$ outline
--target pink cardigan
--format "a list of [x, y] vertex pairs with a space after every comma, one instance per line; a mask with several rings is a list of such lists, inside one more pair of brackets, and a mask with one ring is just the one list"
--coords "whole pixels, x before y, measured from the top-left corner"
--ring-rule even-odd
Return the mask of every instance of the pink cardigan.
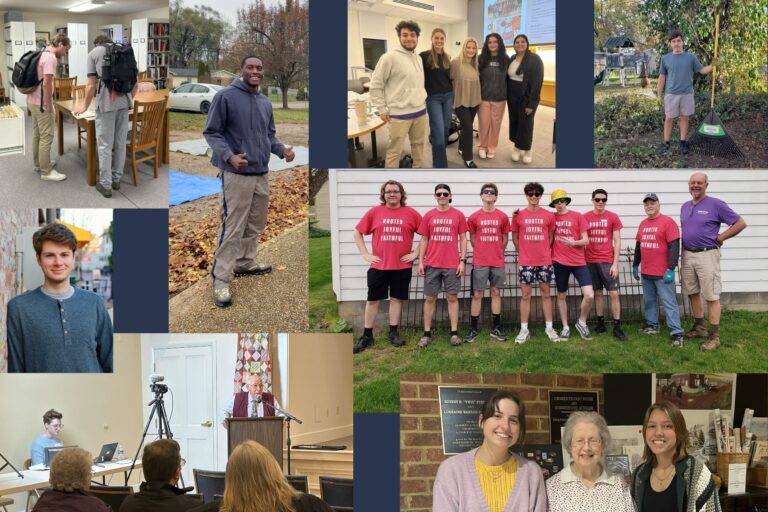
[[[475, 454], [478, 448], [456, 455], [442, 462], [438, 470], [433, 489], [433, 512], [490, 512], [489, 507], [484, 497], [474, 465]], [[518, 468], [514, 487], [504, 507], [503, 512], [547, 512], [547, 501], [544, 480], [540, 467], [536, 464], [513, 453], [518, 464]]]

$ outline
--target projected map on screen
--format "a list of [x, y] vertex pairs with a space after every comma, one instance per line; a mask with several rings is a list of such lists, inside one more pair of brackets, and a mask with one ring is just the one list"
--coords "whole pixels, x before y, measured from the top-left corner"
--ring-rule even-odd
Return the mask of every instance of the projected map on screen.
[[555, 43], [555, 0], [485, 0], [484, 21], [484, 35], [495, 32], [501, 35], [505, 45], [508, 49], [512, 46], [514, 38], [517, 34], [524, 34], [528, 37], [530, 44], [538, 44]]

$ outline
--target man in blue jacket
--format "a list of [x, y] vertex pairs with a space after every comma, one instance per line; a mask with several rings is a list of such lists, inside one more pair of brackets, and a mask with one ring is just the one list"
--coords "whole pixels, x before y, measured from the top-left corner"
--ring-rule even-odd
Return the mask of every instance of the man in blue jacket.
[[295, 158], [292, 148], [284, 146], [276, 137], [271, 101], [259, 89], [264, 74], [261, 60], [254, 56], [246, 56], [241, 63], [241, 77], [215, 95], [203, 134], [212, 149], [211, 163], [220, 169], [219, 176], [222, 183], [222, 224], [212, 270], [214, 303], [221, 308], [231, 304], [232, 298], [230, 287], [232, 275], [259, 275], [271, 272], [271, 265], [256, 262], [258, 239], [266, 226], [269, 197], [268, 165], [271, 153], [290, 162]]

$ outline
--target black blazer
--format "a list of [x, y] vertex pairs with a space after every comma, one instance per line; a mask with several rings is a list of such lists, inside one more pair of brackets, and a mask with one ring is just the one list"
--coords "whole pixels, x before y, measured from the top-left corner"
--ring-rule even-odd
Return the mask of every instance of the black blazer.
[[[523, 59], [518, 68], [518, 73], [523, 73], [522, 89], [523, 87], [523, 99], [519, 108], [532, 108], [535, 112], [540, 101], [540, 94], [543, 82], [544, 69], [542, 61], [540, 57], [529, 50], [526, 50]], [[507, 74], [508, 87], [511, 80]], [[514, 59], [510, 59], [510, 66], [511, 64]], [[510, 97], [508, 93], [508, 101]]]

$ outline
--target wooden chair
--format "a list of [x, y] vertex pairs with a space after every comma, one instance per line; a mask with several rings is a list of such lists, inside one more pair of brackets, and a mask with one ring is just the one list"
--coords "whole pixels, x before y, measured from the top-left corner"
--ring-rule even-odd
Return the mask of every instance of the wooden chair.
[[0, 72], [0, 103], [4, 103], [6, 100], [5, 91], [2, 85], [2, 75]]
[[56, 100], [69, 100], [73, 99], [73, 91], [77, 84], [77, 76], [70, 78], [54, 78], [54, 96]]
[[352, 511], [353, 503], [353, 479], [347, 478], [323, 476], [319, 476], [319, 480], [321, 491], [321, 498], [332, 508], [337, 511]]
[[305, 493], [309, 493], [308, 486], [308, 479], [306, 475], [286, 475], [286, 478], [289, 484], [297, 491]]
[[[134, 185], [138, 186], [137, 165], [142, 162], [154, 159], [154, 177], [157, 178], [160, 158], [160, 142], [163, 120], [166, 108], [167, 99], [150, 102], [134, 101], [134, 117], [127, 147], [126, 157], [130, 160], [132, 169]], [[146, 154], [142, 157], [136, 155], [141, 152]], [[155, 148], [153, 153], [147, 152], [151, 148]]]
[[8, 512], [7, 506], [12, 505], [14, 504], [14, 500], [10, 498], [2, 497], [0, 497], [0, 507], [4, 512]]
[[113, 511], [118, 511], [125, 498], [133, 494], [133, 488], [130, 486], [96, 486], [92, 485], [87, 491], [93, 494], [111, 507]]
[[[81, 101], [85, 99], [86, 95], [86, 90], [87, 86], [83, 84], [77, 85], [73, 88], [73, 95], [72, 99], [76, 101]], [[85, 128], [81, 128], [79, 122], [76, 122], [78, 131], [78, 148], [82, 148], [82, 141], [86, 141], [86, 132]]]
[[214, 501], [216, 495], [223, 495], [225, 484], [225, 472], [221, 471], [213, 471], [193, 469], [193, 475], [196, 491], [204, 498], [204, 502], [207, 503]]

